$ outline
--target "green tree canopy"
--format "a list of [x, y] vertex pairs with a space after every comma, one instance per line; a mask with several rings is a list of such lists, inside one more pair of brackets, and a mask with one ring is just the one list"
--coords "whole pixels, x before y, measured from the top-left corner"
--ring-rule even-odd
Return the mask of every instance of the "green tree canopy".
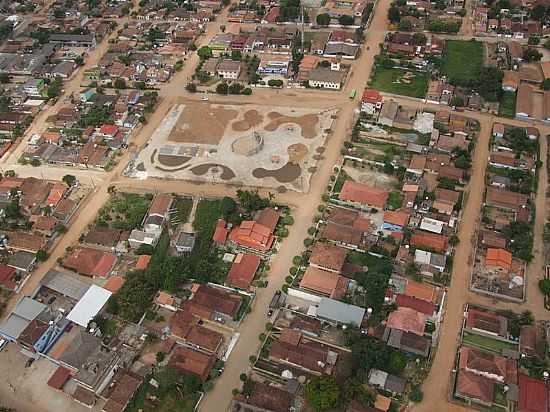
[[339, 404], [341, 395], [339, 386], [336, 380], [333, 376], [323, 376], [319, 377], [315, 377], [305, 385], [305, 396], [310, 406], [317, 411], [323, 411], [334, 408]]

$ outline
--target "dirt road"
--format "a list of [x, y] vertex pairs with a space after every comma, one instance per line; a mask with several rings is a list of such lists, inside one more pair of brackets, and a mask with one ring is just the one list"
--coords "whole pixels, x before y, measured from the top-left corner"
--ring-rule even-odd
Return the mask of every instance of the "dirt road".
[[[201, 412], [219, 412], [227, 409], [232, 397], [232, 389], [240, 386], [239, 375], [249, 366], [249, 356], [257, 352], [259, 345], [258, 335], [264, 331], [266, 322], [265, 311], [274, 292], [281, 288], [292, 264], [292, 257], [304, 250], [303, 239], [307, 237], [307, 230], [311, 225], [319, 203], [329, 181], [333, 166], [339, 160], [341, 144], [350, 136], [352, 112], [356, 107], [356, 102], [344, 102], [334, 126], [332, 135], [327, 143], [326, 155], [319, 165], [317, 173], [312, 178], [310, 193], [300, 196], [299, 209], [294, 208], [295, 225], [291, 228], [289, 237], [283, 241], [278, 254], [273, 258], [268, 288], [260, 291], [253, 311], [247, 317], [239, 329], [241, 335], [237, 344], [226, 365], [224, 372], [217, 381], [214, 390], [207, 395], [200, 407]], [[391, 0], [381, 0], [376, 8], [371, 27], [368, 31], [363, 54], [355, 65], [355, 70], [350, 79], [348, 88], [362, 90], [370, 74], [375, 53], [378, 49], [378, 44], [383, 41], [387, 21], [386, 16]], [[288, 194], [285, 198], [290, 204], [296, 204], [292, 198], [296, 198], [298, 194]]]
[[448, 290], [446, 311], [441, 330], [440, 339], [435, 358], [429, 375], [423, 385], [424, 401], [413, 410], [427, 412], [462, 409], [448, 404], [448, 399], [450, 376], [456, 351], [458, 331], [461, 327], [463, 316], [463, 307], [467, 300], [469, 294], [470, 260], [476, 229], [478, 225], [485, 184], [485, 175], [489, 152], [489, 145], [492, 123], [489, 119], [481, 123], [480, 135], [476, 145], [473, 162], [473, 168], [470, 181], [468, 185], [468, 197], [466, 205], [460, 220], [460, 227], [458, 235], [460, 242], [455, 252], [451, 284]]

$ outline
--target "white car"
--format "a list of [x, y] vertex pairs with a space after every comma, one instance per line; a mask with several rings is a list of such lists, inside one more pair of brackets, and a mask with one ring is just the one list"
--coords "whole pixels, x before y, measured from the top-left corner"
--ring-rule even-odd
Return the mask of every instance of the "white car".
[[0, 351], [3, 350], [6, 345], [7, 345], [8, 341], [7, 339], [0, 339]]
[[207, 101], [209, 100], [208, 96], [204, 95], [201, 97], [202, 102], [203, 101]]

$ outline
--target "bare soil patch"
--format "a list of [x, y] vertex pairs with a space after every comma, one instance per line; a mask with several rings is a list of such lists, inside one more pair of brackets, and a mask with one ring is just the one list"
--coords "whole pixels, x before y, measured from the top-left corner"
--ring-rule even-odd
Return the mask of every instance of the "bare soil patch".
[[306, 146], [300, 143], [290, 145], [287, 150], [289, 155], [289, 162], [293, 163], [297, 163], [303, 159], [307, 154], [308, 150]]
[[236, 121], [231, 126], [234, 131], [243, 132], [250, 130], [252, 128], [261, 124], [263, 120], [263, 116], [256, 110], [249, 110], [243, 114], [243, 120]]
[[273, 170], [269, 170], [262, 168], [258, 168], [253, 170], [252, 175], [256, 178], [261, 179], [267, 177], [271, 177], [275, 178], [278, 182], [283, 183], [289, 183], [297, 179], [301, 174], [301, 168], [299, 165], [292, 163], [288, 163], [280, 169]]
[[159, 155], [158, 158], [159, 163], [160, 163], [165, 166], [170, 167], [178, 167], [184, 164], [189, 161], [191, 157], [182, 156], [164, 155]]
[[212, 168], [218, 168], [222, 170], [220, 177], [223, 180], [229, 180], [236, 177], [235, 173], [229, 168], [223, 165], [217, 164], [203, 164], [190, 169], [192, 173], [198, 176], [202, 176], [206, 174]]
[[209, 105], [188, 104], [181, 114], [175, 126], [168, 137], [168, 141], [183, 143], [212, 144], [218, 144], [224, 135], [227, 126], [237, 115], [238, 111], [221, 108], [215, 108]]
[[301, 126], [301, 133], [304, 138], [311, 139], [317, 136], [316, 129], [316, 125], [318, 124], [319, 118], [317, 114], [309, 114], [301, 116], [293, 117], [295, 116], [285, 116], [277, 112], [268, 112], [268, 118], [272, 121], [263, 128], [268, 131], [274, 131], [283, 124], [288, 123], [292, 123]]

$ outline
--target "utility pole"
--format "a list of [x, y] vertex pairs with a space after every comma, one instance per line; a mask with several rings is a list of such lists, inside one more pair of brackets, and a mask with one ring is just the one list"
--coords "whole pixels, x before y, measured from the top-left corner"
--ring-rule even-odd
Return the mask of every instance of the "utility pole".
[[304, 53], [304, 9], [302, 4], [300, 5], [301, 9], [301, 50], [302, 56]]

